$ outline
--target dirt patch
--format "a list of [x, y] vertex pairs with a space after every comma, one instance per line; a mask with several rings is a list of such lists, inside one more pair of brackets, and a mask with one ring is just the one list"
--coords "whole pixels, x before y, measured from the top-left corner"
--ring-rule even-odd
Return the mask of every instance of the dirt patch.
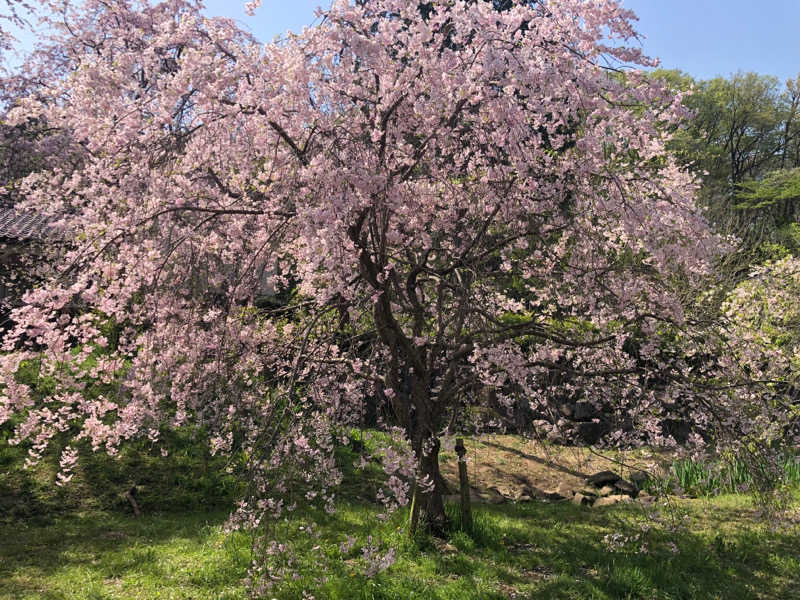
[[[632, 471], [642, 470], [658, 476], [671, 462], [673, 457], [644, 449], [625, 451], [593, 451], [589, 448], [560, 446], [510, 435], [493, 435], [465, 441], [469, 480], [475, 494], [489, 497], [498, 491], [505, 496], [512, 497], [522, 495], [525, 487], [543, 490], [556, 490], [560, 487], [579, 489], [584, 486], [584, 480], [591, 475], [600, 471], [611, 470], [623, 477], [629, 477]], [[458, 491], [458, 464], [455, 452], [445, 444], [440, 461], [442, 475], [453, 493]]]

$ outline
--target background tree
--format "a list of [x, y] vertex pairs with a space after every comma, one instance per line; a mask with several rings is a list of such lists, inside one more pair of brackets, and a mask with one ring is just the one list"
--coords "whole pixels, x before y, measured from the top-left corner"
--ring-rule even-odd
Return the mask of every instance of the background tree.
[[[735, 454], [749, 468], [766, 504], [780, 496], [770, 497], [781, 475], [779, 460], [796, 436], [796, 399], [794, 346], [791, 342], [792, 315], [786, 304], [797, 284], [792, 259], [798, 248], [796, 151], [797, 131], [797, 81], [788, 80], [783, 90], [777, 79], [752, 73], [738, 73], [727, 78], [699, 81], [679, 71], [656, 71], [652, 76], [674, 90], [687, 93], [682, 104], [690, 111], [687, 119], [674, 127], [675, 135], [667, 145], [681, 163], [696, 174], [701, 183], [698, 199], [713, 228], [724, 237], [731, 250], [715, 263], [705, 291], [688, 304], [689, 319], [706, 340], [705, 349], [684, 347], [682, 335], [662, 330], [660, 337], [661, 359], [666, 365], [677, 359], [701, 388], [718, 390], [710, 413], [715, 433], [715, 445]], [[648, 385], [673, 387], [657, 376]], [[702, 401], [702, 394], [693, 394], [693, 401]]]
[[[754, 205], [743, 205], [739, 197], [742, 184], [762, 179], [768, 172], [798, 167], [797, 143], [799, 138], [797, 81], [789, 79], [783, 88], [777, 78], [751, 73], [737, 73], [727, 78], [697, 81], [680, 72], [656, 71], [655, 77], [664, 78], [673, 89], [692, 92], [685, 97], [684, 104], [693, 114], [677, 132], [670, 145], [680, 162], [695, 172], [702, 181], [701, 201], [707, 207], [709, 219], [722, 234], [738, 236], [750, 252], [771, 238], [776, 225], [768, 211], [753, 210]], [[752, 256], [744, 262], [755, 260]]]

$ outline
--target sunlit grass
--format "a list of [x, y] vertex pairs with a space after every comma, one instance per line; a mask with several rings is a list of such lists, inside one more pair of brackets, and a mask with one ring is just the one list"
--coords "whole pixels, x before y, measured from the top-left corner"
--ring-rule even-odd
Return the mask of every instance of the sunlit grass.
[[[623, 598], [793, 598], [800, 588], [800, 538], [796, 527], [773, 532], [757, 524], [752, 503], [743, 496], [723, 496], [710, 500], [690, 500], [657, 509], [659, 524], [634, 505], [602, 510], [563, 504], [533, 503], [475, 507], [475, 525], [471, 533], [454, 529], [446, 546], [426, 536], [410, 541], [404, 531], [405, 515], [399, 512], [383, 523], [376, 520], [377, 506], [346, 504], [335, 515], [307, 514], [282, 523], [276, 534], [297, 549], [296, 579], [274, 585], [265, 597], [286, 600], [302, 597], [302, 590], [309, 590], [318, 599], [380, 599]], [[250, 559], [250, 538], [242, 533], [225, 534], [222, 527], [225, 511], [151, 514], [137, 519], [117, 513], [95, 512], [62, 515], [51, 520], [0, 526], [0, 598], [61, 599], [231, 599], [248, 597], [244, 582]], [[398, 562], [375, 578], [365, 578], [361, 549], [369, 535], [385, 549], [393, 547], [398, 551]], [[616, 533], [639, 539], [611, 552], [603, 542], [604, 536]], [[301, 534], [300, 527], [314, 520], [320, 535], [312, 540]], [[349, 536], [356, 537], [355, 547], [342, 553], [339, 546]], [[456, 506], [448, 510], [455, 517]]]
[[[796, 525], [769, 531], [746, 495], [724, 495], [693, 500], [675, 500], [646, 509], [636, 504], [597, 509], [568, 504], [527, 503], [473, 506], [474, 526], [467, 530], [458, 524], [458, 506], [447, 505], [453, 528], [447, 541], [421, 536], [411, 540], [405, 531], [407, 514], [399, 511], [384, 521], [377, 519], [381, 509], [372, 502], [381, 476], [374, 464], [365, 474], [347, 470], [337, 513], [308, 512], [277, 522], [274, 537], [294, 550], [293, 567], [259, 597], [280, 600], [302, 599], [306, 590], [317, 600], [379, 600], [620, 599], [761, 598], [790, 599], [800, 595], [800, 532]], [[69, 600], [143, 600], [158, 599], [225, 600], [250, 598], [246, 583], [253, 539], [244, 533], [225, 533], [223, 528], [235, 492], [231, 478], [189, 438], [178, 439], [168, 460], [150, 452], [125, 452], [118, 461], [94, 454], [83, 461], [72, 488], [55, 488], [53, 469], [46, 464], [32, 471], [22, 471], [20, 449], [0, 445], [0, 599]], [[397, 563], [375, 577], [366, 577], [363, 549], [370, 535], [382, 552], [395, 549]], [[134, 518], [120, 493], [133, 480], [141, 487], [142, 518]], [[354, 453], [342, 447], [342, 465], [352, 464]], [[627, 540], [611, 550], [609, 536]], [[307, 536], [309, 522], [319, 536]], [[348, 538], [355, 538], [351, 548], [341, 547]], [[286, 555], [276, 557], [273, 567], [286, 560]]]
[[249, 544], [245, 536], [224, 534], [220, 526], [226, 513], [148, 515], [139, 519], [117, 514], [91, 512], [73, 515], [62, 515], [50, 521], [30, 524], [3, 525], [0, 533], [0, 598], [64, 599], [139, 598], [245, 598], [241, 579], [249, 561]]

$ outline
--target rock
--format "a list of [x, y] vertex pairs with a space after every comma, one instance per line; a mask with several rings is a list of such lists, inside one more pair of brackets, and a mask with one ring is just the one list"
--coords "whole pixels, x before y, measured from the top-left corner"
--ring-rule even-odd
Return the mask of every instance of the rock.
[[574, 497], [575, 491], [572, 486], [564, 482], [563, 482], [556, 488], [556, 492], [562, 496], [566, 499]]
[[614, 486], [617, 490], [633, 498], [635, 498], [639, 491], [637, 487], [632, 483], [623, 479], [621, 479], [615, 483]]
[[517, 500], [517, 502], [528, 502], [532, 501], [532, 498], [529, 496], [525, 494], [522, 494]]
[[625, 495], [610, 495], [612, 496], [603, 497], [599, 498], [594, 502], [593, 507], [597, 507], [612, 506], [621, 503], [629, 503], [633, 500], [629, 496]]
[[605, 485], [607, 486], [603, 486], [598, 492], [598, 496], [605, 497], [610, 496], [615, 494], [616, 488], [612, 486], [608, 485]]
[[510, 500], [514, 501], [518, 499], [521, 494], [521, 490], [507, 487], [494, 486], [490, 488], [490, 489], [504, 497], [506, 500]]
[[561, 501], [569, 499], [557, 491], [551, 490], [542, 490], [538, 488], [530, 486], [527, 486], [522, 489], [522, 494], [541, 500], [548, 501]]
[[587, 496], [579, 492], [572, 497], [571, 502], [576, 505], [591, 505], [594, 499], [593, 497]]
[[454, 554], [458, 552], [457, 548], [451, 544], [445, 541], [440, 539], [435, 538], [433, 543], [437, 550], [439, 552], [443, 554]]
[[691, 432], [691, 426], [689, 422], [685, 420], [673, 419], [663, 419], [661, 424], [663, 432], [665, 436], [672, 436], [678, 444], [682, 444], [687, 441]]
[[563, 435], [558, 431], [554, 429], [548, 429], [546, 435], [546, 439], [550, 442], [556, 444], [561, 444], [565, 443], [565, 439]]
[[495, 487], [489, 488], [488, 502], [491, 504], [501, 504], [506, 502], [507, 498], [500, 493]]
[[552, 490], [543, 490], [543, 499], [550, 501], [557, 502], [567, 500], [571, 498], [573, 494], [571, 493], [567, 496], [558, 491]]
[[580, 489], [575, 493], [580, 493], [593, 499], [599, 496], [599, 494], [597, 489], [593, 487], [584, 487]]
[[563, 416], [573, 421], [589, 421], [600, 416], [599, 412], [595, 406], [590, 402], [586, 401], [579, 401], [575, 402], [568, 402], [560, 406], [559, 410]]
[[[487, 503], [489, 500], [489, 495], [486, 494], [479, 489], [473, 486], [470, 486], [470, 498], [472, 502], [481, 503]], [[458, 501], [460, 504], [460, 494], [458, 497]]]
[[611, 471], [602, 471], [592, 475], [586, 479], [586, 483], [598, 488], [608, 485], [612, 485], [622, 478]]

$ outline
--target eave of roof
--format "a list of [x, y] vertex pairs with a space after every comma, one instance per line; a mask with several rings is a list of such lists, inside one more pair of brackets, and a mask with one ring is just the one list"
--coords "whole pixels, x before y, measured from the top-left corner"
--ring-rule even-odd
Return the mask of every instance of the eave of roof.
[[0, 238], [13, 241], [41, 241], [52, 240], [54, 237], [54, 230], [48, 223], [48, 218], [33, 212], [21, 212], [17, 211], [12, 208], [0, 208]]

